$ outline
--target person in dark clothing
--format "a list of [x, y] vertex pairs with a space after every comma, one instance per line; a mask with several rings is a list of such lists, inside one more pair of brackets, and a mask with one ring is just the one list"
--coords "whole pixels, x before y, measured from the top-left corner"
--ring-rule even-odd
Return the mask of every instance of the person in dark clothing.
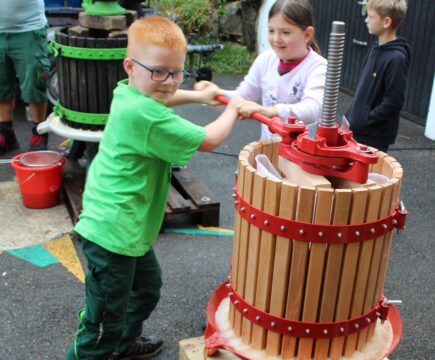
[[404, 38], [397, 37], [396, 32], [399, 25], [406, 13], [407, 5], [405, 0], [369, 0], [367, 4], [367, 16], [365, 21], [370, 34], [377, 36], [378, 40], [370, 49], [364, 60], [362, 70], [353, 101], [345, 114], [356, 141], [387, 152], [390, 145], [394, 143], [398, 134], [400, 111], [404, 102], [408, 70], [410, 62], [410, 47]]

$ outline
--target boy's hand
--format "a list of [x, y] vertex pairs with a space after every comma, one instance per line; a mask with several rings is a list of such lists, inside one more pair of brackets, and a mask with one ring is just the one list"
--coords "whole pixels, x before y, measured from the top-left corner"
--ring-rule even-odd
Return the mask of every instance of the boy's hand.
[[217, 105], [220, 103], [214, 99], [217, 95], [221, 95], [222, 92], [220, 88], [215, 84], [211, 82], [207, 81], [200, 81], [194, 84], [194, 89], [197, 91], [202, 92], [201, 97], [201, 102], [210, 105]]

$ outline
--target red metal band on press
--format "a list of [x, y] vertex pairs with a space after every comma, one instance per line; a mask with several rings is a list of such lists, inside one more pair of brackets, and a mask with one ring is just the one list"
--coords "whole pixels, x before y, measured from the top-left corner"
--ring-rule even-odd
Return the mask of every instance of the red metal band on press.
[[389, 215], [379, 220], [357, 224], [342, 225], [328, 224], [314, 224], [292, 220], [273, 215], [255, 207], [240, 196], [236, 191], [235, 207], [238, 212], [246, 221], [267, 232], [280, 236], [294, 239], [300, 241], [322, 243], [342, 243], [340, 244], [359, 242], [373, 239], [382, 236], [391, 231], [395, 228], [404, 230], [407, 211], [398, 209]]
[[229, 297], [236, 310], [240, 312], [243, 316], [253, 323], [258, 325], [270, 331], [276, 332], [280, 334], [297, 337], [318, 339], [323, 338], [330, 338], [348, 335], [357, 332], [375, 322], [378, 318], [383, 321], [387, 319], [389, 306], [385, 304], [387, 300], [383, 295], [378, 304], [363, 315], [347, 320], [331, 322], [309, 322], [289, 320], [260, 310], [244, 300], [234, 289], [230, 281], [227, 279], [226, 286], [229, 292]]

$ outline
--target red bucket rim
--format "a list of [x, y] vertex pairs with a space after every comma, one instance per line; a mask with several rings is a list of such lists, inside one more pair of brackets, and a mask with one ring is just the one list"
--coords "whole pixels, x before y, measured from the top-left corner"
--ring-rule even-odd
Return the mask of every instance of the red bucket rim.
[[65, 160], [63, 156], [60, 161], [56, 163], [45, 166], [30, 167], [23, 164], [19, 161], [21, 157], [25, 155], [30, 153], [34, 153], [36, 151], [28, 151], [16, 155], [13, 157], [10, 164], [15, 169], [23, 170], [36, 171], [42, 171], [55, 168], [64, 164]]

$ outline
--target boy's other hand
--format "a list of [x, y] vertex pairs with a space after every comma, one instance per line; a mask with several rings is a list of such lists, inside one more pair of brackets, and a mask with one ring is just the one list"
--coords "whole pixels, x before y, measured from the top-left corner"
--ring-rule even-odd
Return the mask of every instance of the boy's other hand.
[[220, 103], [214, 98], [218, 95], [221, 95], [222, 92], [220, 88], [215, 84], [211, 82], [207, 81], [200, 81], [194, 84], [194, 90], [202, 92], [202, 102], [209, 105], [217, 105]]
[[261, 105], [260, 105], [255, 102], [247, 100], [245, 100], [238, 103], [237, 106], [238, 111], [241, 118], [246, 119], [246, 118], [250, 118], [253, 113], [256, 112], [260, 113], [267, 116], [268, 115], [263, 112], [265, 112], [265, 108]]

